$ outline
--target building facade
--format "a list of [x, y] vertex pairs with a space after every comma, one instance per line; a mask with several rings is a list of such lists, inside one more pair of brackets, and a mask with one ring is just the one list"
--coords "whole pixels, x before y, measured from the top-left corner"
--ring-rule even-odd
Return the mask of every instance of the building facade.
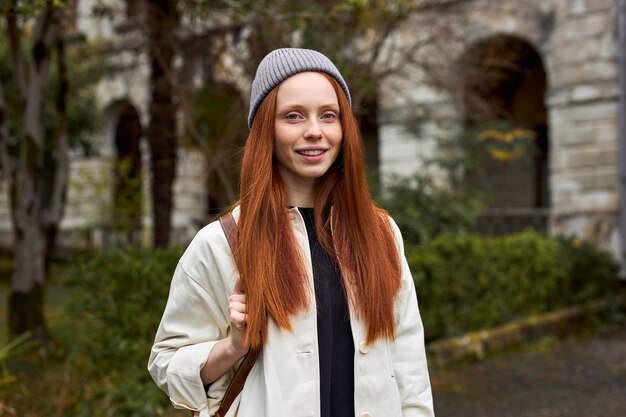
[[[416, 51], [417, 62], [390, 76], [380, 86], [379, 168], [383, 179], [394, 175], [407, 176], [425, 168], [425, 161], [438, 155], [437, 138], [496, 126], [495, 135], [504, 135], [507, 146], [517, 140], [512, 131], [517, 128], [530, 133], [532, 156], [524, 161], [480, 159], [481, 175], [468, 173], [466, 177], [493, 191], [488, 210], [493, 227], [515, 229], [530, 225], [553, 234], [574, 234], [619, 254], [618, 114], [616, 8], [614, 0], [468, 0], [451, 2], [444, 10], [417, 12], [396, 34], [397, 39], [433, 38]], [[108, 43], [108, 58], [118, 70], [100, 81], [96, 93], [106, 113], [105, 128], [94, 139], [99, 152], [93, 157], [74, 155], [71, 167], [71, 184], [60, 239], [60, 245], [99, 246], [120, 238], [106, 229], [117, 201], [113, 178], [116, 161], [130, 154], [141, 163], [138, 177], [142, 189], [141, 221], [144, 239], [149, 239], [150, 221], [148, 147], [142, 133], [147, 125], [149, 68], [138, 23], [140, 15], [137, 1], [109, 1], [113, 15], [99, 18], [92, 13], [96, 0], [77, 1], [77, 29], [90, 39]], [[181, 146], [174, 195], [173, 240], [184, 244], [208, 219], [206, 159], [201, 153]], [[4, 188], [0, 194], [0, 244], [11, 245], [7, 196]], [[420, 129], [407, 128], [406, 118], [420, 118]]]
[[[426, 48], [418, 61], [426, 64], [390, 79], [381, 91], [386, 92], [380, 148], [383, 173], [404, 175], [420, 169], [420, 161], [433, 154], [432, 137], [455, 134], [481, 122], [484, 114], [511, 127], [522, 127], [532, 132], [535, 146], [531, 162], [500, 164], [483, 160], [481, 182], [492, 190], [491, 212], [509, 225], [544, 227], [551, 234], [569, 234], [590, 240], [614, 253], [619, 254], [618, 108], [617, 21], [616, 2], [612, 0], [558, 0], [500, 1], [477, 0], [461, 2], [443, 14], [425, 14], [414, 19], [402, 36], [408, 36], [426, 26], [442, 38], [434, 47]], [[418, 140], [389, 115], [398, 114], [398, 91], [412, 91], [411, 98], [400, 102], [400, 108], [410, 105], [429, 109], [422, 139]]]

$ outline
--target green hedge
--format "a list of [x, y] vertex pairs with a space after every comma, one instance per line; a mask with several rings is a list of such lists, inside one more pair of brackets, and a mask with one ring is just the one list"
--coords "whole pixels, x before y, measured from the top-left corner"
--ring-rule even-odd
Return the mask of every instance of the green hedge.
[[71, 272], [70, 282], [76, 291], [70, 307], [84, 328], [77, 332], [69, 358], [70, 368], [80, 381], [77, 397], [77, 415], [90, 417], [113, 416], [153, 417], [162, 414], [169, 403], [166, 396], [154, 384], [146, 370], [150, 349], [167, 299], [171, 277], [182, 250], [177, 248], [164, 250], [132, 249], [107, 250], [81, 262]]
[[384, 192], [378, 192], [377, 200], [391, 215], [402, 231], [406, 243], [425, 245], [437, 236], [444, 234], [454, 235], [472, 232], [476, 230], [477, 217], [482, 206], [481, 202], [468, 191], [463, 189], [442, 187], [436, 184], [431, 178], [419, 174], [408, 178], [396, 178], [385, 184]]
[[440, 236], [428, 244], [421, 246], [407, 245], [406, 252], [415, 282], [427, 339], [432, 340], [490, 327], [508, 322], [512, 320], [576, 304], [607, 295], [617, 284], [616, 276], [617, 266], [609, 254], [595, 248], [591, 244], [568, 238], [547, 238], [534, 231], [526, 231], [518, 234], [501, 237], [488, 237], [476, 235]]

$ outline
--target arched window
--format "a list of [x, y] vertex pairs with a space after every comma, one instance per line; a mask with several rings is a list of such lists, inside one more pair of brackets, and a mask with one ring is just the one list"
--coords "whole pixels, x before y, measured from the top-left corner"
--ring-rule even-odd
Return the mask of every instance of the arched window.
[[465, 173], [468, 184], [480, 192], [487, 207], [479, 221], [482, 232], [497, 234], [514, 232], [527, 227], [543, 230], [547, 230], [547, 215], [550, 204], [549, 185], [549, 147], [547, 114], [545, 105], [546, 75], [541, 57], [531, 44], [520, 38], [502, 35], [481, 40], [468, 48], [462, 59], [464, 82], [462, 103], [469, 154], [473, 161], [472, 168]]

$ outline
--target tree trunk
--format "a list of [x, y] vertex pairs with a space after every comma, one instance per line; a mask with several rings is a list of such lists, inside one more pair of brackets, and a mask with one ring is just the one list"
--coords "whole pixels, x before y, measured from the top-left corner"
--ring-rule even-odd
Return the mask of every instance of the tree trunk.
[[[35, 162], [40, 160], [39, 149], [32, 143], [21, 148], [22, 155], [19, 166], [19, 170], [15, 172], [15, 179], [12, 184], [11, 194], [13, 210], [12, 214], [14, 238], [13, 259], [13, 271], [11, 291], [9, 303], [9, 329], [12, 334], [20, 334], [28, 331], [32, 332], [33, 337], [41, 343], [45, 342], [47, 333], [43, 311], [44, 301], [44, 291], [46, 276], [45, 254], [47, 250], [46, 237], [41, 225], [43, 181], [41, 165]], [[28, 134], [24, 140], [28, 142], [34, 142]], [[24, 168], [30, 161], [29, 169]]]
[[37, 199], [37, 191], [40, 185], [32, 179], [26, 179], [30, 184], [23, 188], [31, 189], [31, 193], [25, 193], [15, 197], [19, 200], [16, 205], [14, 227], [14, 246], [12, 287], [9, 304], [9, 323], [10, 333], [19, 334], [30, 331], [35, 339], [43, 343], [46, 338], [46, 327], [43, 313], [45, 277], [45, 256], [46, 249], [45, 236], [41, 229], [37, 218], [40, 212], [40, 208]]
[[147, 29], [150, 60], [150, 86], [151, 92], [150, 119], [147, 131], [147, 136], [150, 147], [151, 157], [151, 171], [152, 175], [151, 188], [153, 215], [153, 242], [156, 247], [166, 247], [170, 241], [173, 188], [176, 172], [178, 138], [176, 120], [177, 107], [174, 102], [173, 71], [173, 61], [176, 51], [175, 36], [174, 32], [178, 22], [178, 15], [175, 2], [168, 0], [149, 0], [147, 6]]
[[[9, 122], [4, 116], [8, 103], [0, 85], [0, 152], [10, 193], [12, 222], [14, 234], [13, 276], [9, 305], [9, 327], [11, 332], [17, 334], [31, 331], [33, 337], [43, 344], [46, 340], [46, 326], [43, 312], [46, 275], [46, 256], [51, 248], [62, 215], [68, 179], [68, 164], [65, 107], [65, 100], [67, 93], [67, 71], [65, 65], [64, 42], [60, 32], [61, 11], [49, 0], [42, 11], [38, 14], [32, 27], [31, 62], [27, 66], [21, 45], [22, 33], [14, 2], [6, 15], [8, 36], [10, 43], [13, 78], [19, 94], [16, 101], [23, 110], [19, 122], [23, 134], [19, 143], [19, 150], [9, 144], [15, 141], [7, 127]], [[55, 123], [54, 132], [46, 136], [44, 132], [44, 109], [48, 92], [51, 56], [57, 52], [57, 72], [59, 88], [55, 98]]]

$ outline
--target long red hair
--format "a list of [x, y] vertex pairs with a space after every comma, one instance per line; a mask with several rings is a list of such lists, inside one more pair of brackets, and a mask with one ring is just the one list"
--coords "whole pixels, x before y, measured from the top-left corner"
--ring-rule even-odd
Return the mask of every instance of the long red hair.
[[[325, 175], [318, 179], [315, 184], [314, 207], [316, 230], [323, 247], [339, 263], [344, 291], [355, 312], [366, 323], [368, 344], [380, 338], [393, 339], [395, 335], [394, 299], [400, 286], [401, 269], [399, 256], [392, 229], [385, 211], [375, 205], [367, 188], [364, 170], [364, 153], [358, 126], [344, 92], [334, 78], [322, 73], [332, 84], [338, 99], [343, 134], [342, 147], [337, 159]], [[267, 339], [267, 320], [270, 315], [280, 327], [291, 331], [291, 317], [307, 308], [310, 291], [305, 267], [291, 228], [284, 185], [278, 172], [274, 155], [274, 127], [277, 87], [265, 97], [257, 112], [244, 149], [241, 168], [239, 236], [234, 255], [246, 293], [247, 321], [244, 341], [252, 347], [262, 346]]]

